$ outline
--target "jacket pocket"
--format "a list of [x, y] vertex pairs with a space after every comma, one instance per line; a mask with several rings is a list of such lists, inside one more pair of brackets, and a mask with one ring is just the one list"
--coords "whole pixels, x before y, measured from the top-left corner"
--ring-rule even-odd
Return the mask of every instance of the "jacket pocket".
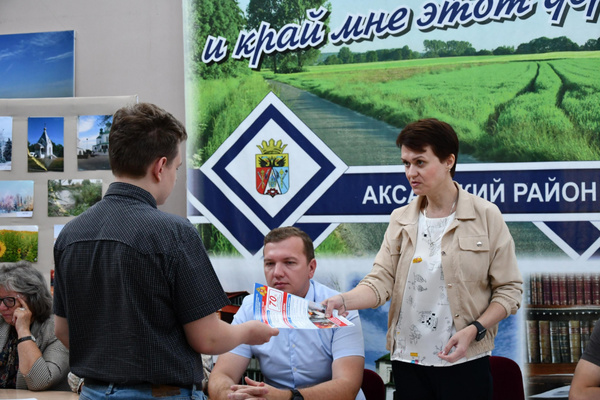
[[460, 264], [459, 268], [461, 272], [462, 279], [466, 281], [480, 281], [488, 279], [489, 261], [489, 253], [490, 249], [489, 238], [485, 235], [478, 236], [471, 236], [459, 237], [459, 258]]

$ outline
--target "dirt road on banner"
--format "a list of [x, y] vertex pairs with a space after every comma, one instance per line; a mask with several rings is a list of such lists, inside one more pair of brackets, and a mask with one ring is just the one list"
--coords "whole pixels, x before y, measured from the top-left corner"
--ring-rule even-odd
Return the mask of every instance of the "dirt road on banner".
[[395, 141], [400, 129], [375, 119], [358, 113], [318, 97], [310, 93], [276, 81], [270, 81], [280, 99], [334, 152], [349, 166], [386, 165], [401, 165], [400, 152], [395, 145]]
[[[270, 80], [269, 84], [273, 87], [281, 100], [333, 151], [349, 166], [390, 165], [397, 165], [401, 166], [400, 151], [395, 144], [396, 138], [401, 129], [320, 98], [308, 92], [283, 83]], [[459, 163], [472, 163], [478, 161], [469, 155], [459, 153]]]

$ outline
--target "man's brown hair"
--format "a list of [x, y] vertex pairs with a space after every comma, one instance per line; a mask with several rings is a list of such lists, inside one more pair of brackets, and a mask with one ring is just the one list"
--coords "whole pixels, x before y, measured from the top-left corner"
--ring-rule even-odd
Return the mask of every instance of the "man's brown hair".
[[120, 108], [114, 115], [109, 137], [109, 160], [114, 176], [124, 176], [134, 178], [140, 178], [145, 176], [149, 166], [158, 158], [166, 157], [168, 165], [175, 159], [179, 150], [179, 144], [187, 139], [187, 133], [184, 125], [170, 113], [153, 104], [147, 103], [140, 103]]
[[302, 239], [304, 246], [304, 252], [306, 256], [308, 262], [315, 258], [314, 249], [313, 243], [310, 237], [303, 231], [295, 227], [290, 226], [286, 227], [282, 227], [276, 228], [272, 230], [265, 236], [264, 241], [265, 247], [267, 243], [277, 243], [287, 239], [291, 237], [298, 237]]

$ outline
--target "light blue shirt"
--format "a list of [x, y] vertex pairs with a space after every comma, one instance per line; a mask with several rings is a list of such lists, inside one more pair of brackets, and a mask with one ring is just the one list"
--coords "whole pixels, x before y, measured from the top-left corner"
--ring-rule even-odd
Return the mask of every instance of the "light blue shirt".
[[[347, 318], [356, 325], [350, 327], [308, 330], [302, 329], [280, 329], [279, 334], [263, 345], [252, 346], [248, 345], [240, 345], [230, 352], [248, 358], [255, 356], [260, 363], [260, 367], [266, 383], [277, 388], [300, 388], [312, 386], [332, 379], [332, 361], [342, 357], [353, 356], [359, 356], [364, 357], [364, 343], [360, 318], [357, 311], [351, 311]], [[319, 303], [324, 300], [338, 293], [338, 292], [312, 280], [305, 299]], [[244, 299], [241, 307], [234, 317], [233, 324], [239, 324], [253, 319], [253, 296], [249, 295]], [[356, 399], [365, 400], [364, 394], [360, 390]]]

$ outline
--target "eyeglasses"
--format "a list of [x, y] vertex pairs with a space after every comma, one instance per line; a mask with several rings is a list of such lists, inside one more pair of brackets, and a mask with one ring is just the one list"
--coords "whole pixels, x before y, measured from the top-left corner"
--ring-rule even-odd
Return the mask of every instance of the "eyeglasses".
[[9, 308], [14, 307], [16, 303], [16, 298], [14, 297], [7, 297], [3, 298], [0, 298], [0, 302], [4, 303], [5, 306]]

